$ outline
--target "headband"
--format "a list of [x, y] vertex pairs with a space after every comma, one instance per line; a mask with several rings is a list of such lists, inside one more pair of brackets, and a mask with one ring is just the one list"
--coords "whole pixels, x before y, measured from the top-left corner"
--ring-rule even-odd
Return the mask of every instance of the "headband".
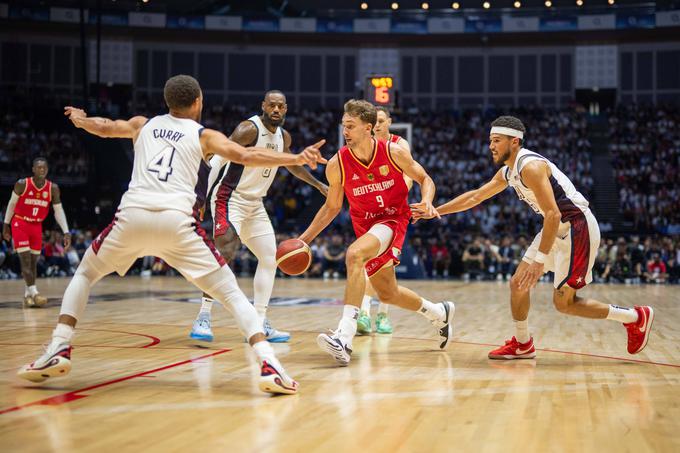
[[496, 126], [491, 128], [491, 130], [490, 134], [500, 134], [518, 138], [523, 140], [523, 132], [519, 130], [507, 127], [500, 127]]

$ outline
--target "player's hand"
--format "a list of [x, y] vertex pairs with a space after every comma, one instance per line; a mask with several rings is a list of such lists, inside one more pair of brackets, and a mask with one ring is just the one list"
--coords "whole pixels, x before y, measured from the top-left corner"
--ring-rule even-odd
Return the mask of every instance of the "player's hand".
[[10, 224], [4, 223], [3, 226], [3, 231], [2, 233], [3, 239], [9, 242], [11, 239], [11, 231]]
[[324, 184], [322, 184], [317, 188], [327, 199], [328, 193], [328, 186]]
[[308, 165], [310, 168], [315, 169], [317, 168], [317, 163], [326, 164], [327, 160], [323, 158], [319, 150], [321, 146], [325, 145], [325, 139], [323, 139], [318, 142], [305, 148], [302, 152], [298, 154], [298, 165]]
[[431, 202], [426, 201], [422, 201], [418, 203], [414, 203], [410, 205], [411, 211], [412, 213], [413, 223], [417, 222], [420, 219], [442, 218], [438, 212], [434, 207]]
[[70, 233], [64, 233], [63, 240], [64, 249], [68, 249], [70, 247], [72, 238]]
[[79, 124], [79, 120], [87, 118], [86, 112], [82, 109], [70, 106], [66, 106], [64, 109], [64, 115], [69, 117], [69, 118], [76, 127], [80, 127]]
[[520, 291], [526, 291], [531, 289], [535, 287], [538, 281], [544, 272], [544, 263], [532, 262], [529, 266], [525, 267], [523, 271], [519, 272], [518, 276], [518, 287]]

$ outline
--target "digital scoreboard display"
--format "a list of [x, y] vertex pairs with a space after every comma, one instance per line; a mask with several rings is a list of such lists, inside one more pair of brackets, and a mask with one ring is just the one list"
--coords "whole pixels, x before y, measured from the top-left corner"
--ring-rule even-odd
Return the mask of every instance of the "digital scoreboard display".
[[366, 77], [365, 99], [374, 104], [389, 107], [393, 107], [395, 103], [395, 83], [394, 78], [390, 75], [371, 75]]

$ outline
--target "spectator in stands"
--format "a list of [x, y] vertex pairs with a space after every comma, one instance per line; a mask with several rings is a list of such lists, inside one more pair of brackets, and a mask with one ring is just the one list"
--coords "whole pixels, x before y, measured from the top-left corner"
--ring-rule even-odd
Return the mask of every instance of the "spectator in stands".
[[484, 254], [481, 242], [478, 237], [465, 249], [462, 258], [463, 266], [465, 272], [470, 279], [480, 279], [483, 277], [484, 267]]
[[667, 269], [666, 265], [661, 259], [660, 255], [656, 254], [647, 264], [646, 269], [644, 276], [647, 282], [656, 283], [665, 283], [668, 276]]
[[341, 274], [344, 275], [345, 271], [345, 254], [346, 248], [341, 235], [336, 233], [331, 238], [330, 242], [324, 247], [323, 258], [324, 256], [323, 273], [323, 277], [327, 278], [332, 275], [333, 278], [338, 278]]
[[449, 273], [450, 257], [448, 249], [441, 239], [437, 240], [433, 239], [433, 243], [429, 250], [432, 257], [432, 277], [448, 277]]
[[511, 240], [509, 236], [505, 236], [502, 240], [501, 245], [498, 251], [499, 261], [498, 273], [502, 276], [504, 280], [509, 280], [514, 272], [517, 264], [515, 258], [516, 258], [515, 251], [511, 245]]

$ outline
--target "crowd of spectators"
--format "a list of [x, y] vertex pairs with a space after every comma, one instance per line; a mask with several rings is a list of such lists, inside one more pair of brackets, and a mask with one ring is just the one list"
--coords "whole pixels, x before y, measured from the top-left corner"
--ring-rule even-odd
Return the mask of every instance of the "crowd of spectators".
[[609, 113], [609, 146], [613, 159], [614, 174], [620, 189], [621, 210], [626, 220], [632, 222], [635, 229], [655, 230], [661, 233], [680, 234], [680, 111], [677, 107], [667, 106], [645, 106], [628, 104], [620, 106]]
[[[88, 153], [83, 150], [81, 144], [76, 135], [76, 131], [64, 121], [55, 123], [42, 121], [37, 115], [24, 108], [19, 109], [0, 106], [0, 179], [5, 184], [17, 179], [18, 175], [25, 176], [32, 166], [33, 159], [39, 156], [48, 158], [51, 179], [56, 178], [60, 183], [69, 185], [84, 184], [87, 180], [89, 172], [90, 161]], [[62, 113], [56, 108], [40, 115], [54, 116]], [[18, 174], [17, 169], [23, 170]]]
[[[527, 128], [524, 147], [548, 157], [567, 174], [586, 198], [591, 198], [593, 185], [586, 115], [579, 107], [557, 110], [535, 108], [507, 111], [434, 112], [413, 110], [395, 113], [394, 122], [412, 123], [412, 148], [414, 157], [423, 164], [437, 184], [437, 203], [442, 203], [459, 194], [480, 186], [497, 171], [490, 157], [487, 134], [492, 120], [503, 113], [521, 117]], [[507, 280], [512, 274], [528, 244], [541, 227], [541, 219], [509, 190], [473, 209], [438, 220], [418, 223], [409, 229], [408, 248], [420, 258], [425, 275], [432, 278], [451, 278]], [[654, 186], [656, 198], [646, 198], [644, 210], [647, 218], [639, 220], [655, 222], [654, 218], [678, 219], [678, 183], [668, 185], [670, 178], [677, 178], [678, 154], [677, 111], [625, 107], [611, 113], [610, 127], [618, 139], [612, 141], [618, 180], [622, 187], [622, 208], [627, 209], [629, 201], [626, 190], [642, 190], [642, 183]], [[596, 266], [596, 279], [603, 281], [678, 281], [679, 240], [650, 240], [640, 244], [640, 251], [605, 239]], [[276, 231], [284, 238], [301, 233], [323, 200], [316, 190], [280, 169], [265, 201]], [[306, 275], [313, 277], [338, 278], [344, 276], [344, 251], [354, 236], [347, 211], [343, 210], [334, 223], [312, 245], [314, 263]], [[328, 158], [338, 147], [338, 125], [341, 111], [290, 110], [284, 127], [291, 133], [293, 152], [324, 137], [327, 141], [323, 151]], [[2, 124], [12, 124], [12, 128], [0, 132], [0, 155], [11, 147], [16, 154], [19, 141], [30, 142], [34, 152], [49, 156], [51, 136], [74, 155], [66, 160], [81, 162], [73, 168], [85, 169], [81, 175], [87, 175], [87, 158], [68, 132], [37, 132], [20, 119], [6, 114]], [[96, 232], [84, 230], [75, 235], [71, 249], [62, 250], [60, 233], [48, 232], [39, 268], [40, 276], [70, 275]], [[260, 109], [235, 105], [206, 107], [202, 120], [203, 124], [229, 134], [239, 123]], [[131, 271], [143, 275], [165, 275], [174, 272], [158, 258], [148, 257], [138, 261]], [[238, 275], [252, 275], [257, 264], [254, 258], [244, 247], [231, 264]], [[1, 252], [6, 259], [0, 269], [0, 278], [17, 277], [18, 264], [5, 243]], [[162, 112], [162, 105], [137, 105], [134, 111], [151, 115]], [[72, 174], [72, 167], [59, 167], [59, 159], [51, 160], [51, 171]], [[649, 128], [654, 128], [663, 139], [655, 144]], [[637, 127], [633, 118], [644, 117], [646, 128]], [[411, 202], [420, 198], [417, 185], [411, 193]], [[650, 149], [656, 153], [652, 161], [641, 153]], [[313, 173], [318, 179], [325, 180], [322, 167]], [[637, 172], [632, 167], [636, 159], [643, 161]], [[648, 209], [655, 200], [667, 201]], [[663, 173], [658, 170], [664, 161]]]

